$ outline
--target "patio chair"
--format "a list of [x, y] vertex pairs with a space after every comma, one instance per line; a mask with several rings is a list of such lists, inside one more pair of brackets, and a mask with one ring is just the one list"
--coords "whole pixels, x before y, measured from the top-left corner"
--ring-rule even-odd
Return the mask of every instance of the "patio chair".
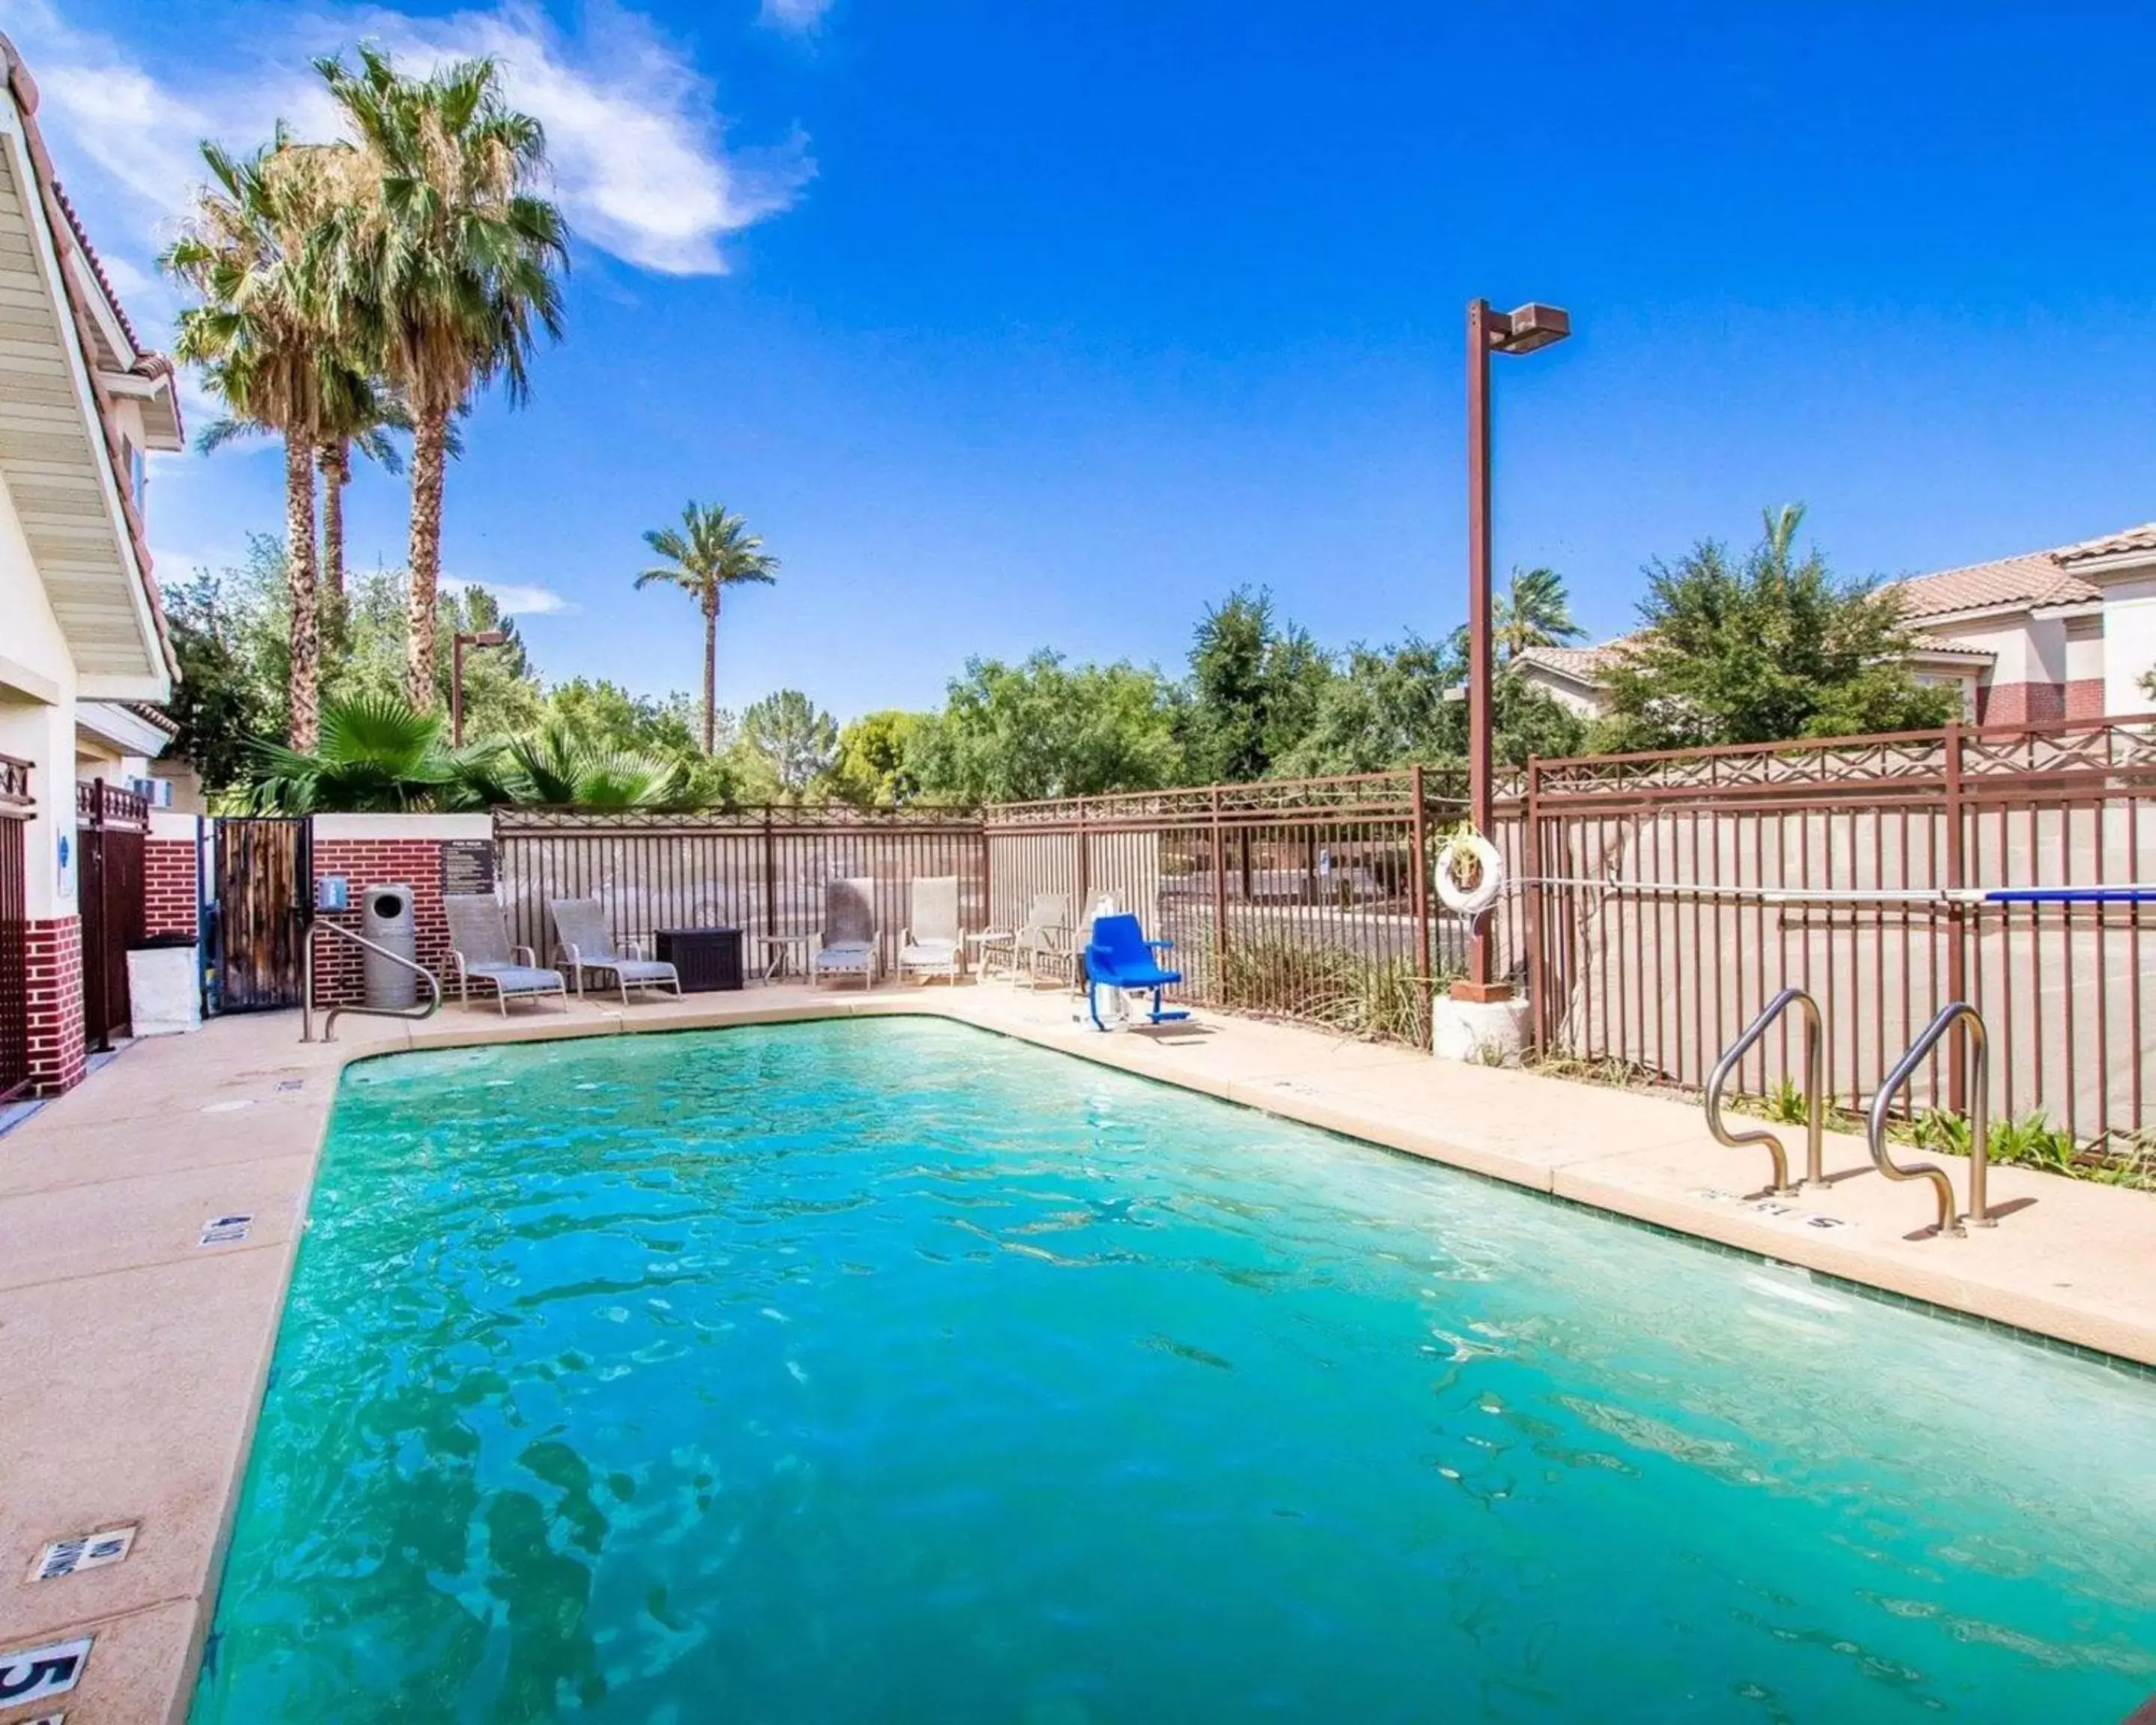
[[984, 971], [992, 957], [1004, 966], [1014, 986], [1022, 978], [1029, 988], [1037, 983], [1044, 968], [1060, 974], [1057, 980], [1070, 981], [1074, 955], [1068, 895], [1060, 893], [1034, 894], [1024, 921], [1015, 930], [1002, 931], [984, 947]]
[[509, 998], [534, 998], [547, 994], [559, 995], [565, 1012], [568, 1004], [567, 986], [561, 971], [538, 966], [531, 947], [510, 943], [502, 910], [492, 895], [444, 895], [443, 903], [449, 927], [460, 1003], [470, 1004], [470, 987], [474, 982], [492, 985], [495, 991], [498, 1008], [505, 1018]]
[[916, 878], [911, 882], [909, 922], [902, 934], [897, 964], [901, 977], [918, 974], [926, 980], [939, 974], [955, 985], [961, 971], [963, 932], [960, 923], [958, 878], [954, 876]]
[[650, 989], [670, 988], [677, 999], [682, 991], [676, 967], [670, 963], [619, 953], [615, 950], [601, 904], [594, 898], [549, 901], [549, 911], [557, 933], [556, 958], [565, 964], [579, 996], [583, 994], [586, 972], [603, 978], [611, 975], [625, 1006], [629, 1003], [629, 988]]
[[875, 881], [870, 878], [841, 877], [825, 882], [824, 919], [808, 968], [812, 987], [825, 977], [860, 976], [865, 988], [873, 987], [879, 967], [879, 930], [875, 906]]
[[[1162, 989], [1183, 980], [1182, 973], [1164, 968], [1154, 955], [1173, 947], [1173, 941], [1147, 941], [1136, 916], [1121, 914], [1096, 916], [1084, 956], [1087, 988], [1087, 1012], [1096, 1029], [1110, 1029], [1101, 1012], [1100, 991], [1104, 988], [1152, 993], [1152, 1004], [1146, 1020], [1155, 1024], [1187, 1019], [1188, 1011], [1165, 1009], [1162, 1004]], [[1116, 1014], [1118, 1023], [1127, 1019], [1127, 1006]]]

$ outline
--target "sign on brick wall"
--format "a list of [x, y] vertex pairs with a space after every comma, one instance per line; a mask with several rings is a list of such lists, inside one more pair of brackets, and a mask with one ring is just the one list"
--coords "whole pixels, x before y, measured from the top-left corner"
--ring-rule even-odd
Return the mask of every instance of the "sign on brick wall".
[[495, 843], [490, 839], [454, 839], [440, 843], [440, 889], [443, 895], [492, 894], [496, 880], [496, 856]]

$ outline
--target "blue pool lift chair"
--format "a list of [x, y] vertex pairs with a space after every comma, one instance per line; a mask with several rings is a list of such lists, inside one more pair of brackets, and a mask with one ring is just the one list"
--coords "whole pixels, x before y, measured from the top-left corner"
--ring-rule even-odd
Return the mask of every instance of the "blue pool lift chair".
[[1164, 968], [1155, 954], [1173, 948], [1173, 942], [1146, 940], [1136, 915], [1117, 914], [1096, 917], [1084, 955], [1089, 1015], [1096, 1029], [1106, 1030], [1100, 1009], [1100, 991], [1104, 988], [1152, 993], [1152, 1006], [1145, 1021], [1155, 1024], [1188, 1019], [1188, 1011], [1165, 1009], [1162, 1004], [1162, 989], [1183, 980], [1182, 973]]

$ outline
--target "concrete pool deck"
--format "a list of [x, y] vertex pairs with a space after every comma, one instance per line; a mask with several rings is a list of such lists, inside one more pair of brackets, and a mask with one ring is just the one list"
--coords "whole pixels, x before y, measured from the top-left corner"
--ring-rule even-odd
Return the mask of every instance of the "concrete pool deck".
[[[1717, 1147], [1688, 1103], [1333, 1039], [1308, 1029], [1204, 1014], [1186, 1024], [1106, 1037], [1078, 1029], [1067, 995], [989, 986], [823, 993], [785, 985], [632, 1005], [455, 1009], [418, 1024], [345, 1019], [335, 1045], [300, 1045], [296, 1013], [213, 1019], [198, 1034], [141, 1042], [0, 1140], [0, 1381], [7, 1384], [0, 1472], [0, 1657], [95, 1638], [71, 1692], [0, 1703], [0, 1725], [64, 1711], [69, 1725], [129, 1725], [184, 1717], [337, 1075], [350, 1059], [414, 1049], [893, 1013], [943, 1016], [1674, 1230], [2133, 1361], [2156, 1365], [2156, 1197], [2006, 1167], [1992, 1171], [1998, 1229], [1932, 1240], [1929, 1189], [1881, 1180], [1856, 1137], [1829, 1136], [1830, 1190], [1760, 1208], [1765, 1156]], [[32, 1578], [48, 1543], [125, 1526], [139, 1529], [126, 1560], [47, 1581]], [[250, 1216], [244, 1240], [201, 1244], [206, 1221]], [[1967, 1166], [1948, 1160], [1960, 1195]]]

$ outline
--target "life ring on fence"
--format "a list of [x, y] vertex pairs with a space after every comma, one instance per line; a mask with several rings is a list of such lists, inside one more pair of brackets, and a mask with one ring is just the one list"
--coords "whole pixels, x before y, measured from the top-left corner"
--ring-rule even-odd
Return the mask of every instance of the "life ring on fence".
[[[1503, 862], [1496, 848], [1481, 834], [1470, 833], [1445, 841], [1433, 866], [1433, 884], [1441, 901], [1455, 914], [1465, 918], [1478, 917], [1495, 904], [1503, 887]], [[1473, 887], [1463, 886], [1455, 875], [1458, 852], [1463, 849], [1472, 857], [1479, 870]]]

